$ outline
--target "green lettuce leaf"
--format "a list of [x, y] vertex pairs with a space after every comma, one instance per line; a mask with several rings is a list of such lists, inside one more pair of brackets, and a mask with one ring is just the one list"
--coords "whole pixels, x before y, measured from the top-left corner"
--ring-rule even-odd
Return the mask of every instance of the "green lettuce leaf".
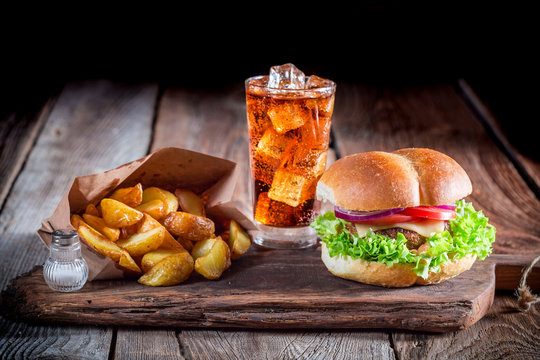
[[450, 230], [434, 234], [426, 240], [430, 243], [430, 248], [425, 252], [418, 255], [410, 251], [406, 245], [406, 239], [400, 232], [395, 239], [369, 231], [364, 237], [351, 233], [346, 226], [351, 224], [345, 220], [336, 217], [334, 213], [330, 211], [317, 217], [311, 224], [327, 247], [331, 257], [339, 255], [349, 256], [354, 259], [362, 259], [368, 261], [376, 261], [391, 266], [397, 263], [410, 264], [419, 276], [426, 278], [430, 272], [439, 272], [442, 264], [473, 254], [480, 260], [485, 259], [492, 251], [492, 244], [495, 240], [495, 228], [488, 223], [488, 218], [480, 211], [476, 211], [471, 203], [461, 200], [456, 203], [456, 218], [449, 221]]

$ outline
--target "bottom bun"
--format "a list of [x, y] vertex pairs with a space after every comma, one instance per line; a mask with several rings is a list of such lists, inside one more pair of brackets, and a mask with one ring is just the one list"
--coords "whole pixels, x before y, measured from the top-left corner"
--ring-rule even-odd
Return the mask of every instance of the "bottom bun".
[[372, 262], [360, 259], [353, 259], [349, 256], [338, 255], [334, 257], [330, 257], [326, 245], [322, 243], [321, 258], [326, 267], [334, 275], [346, 279], [368, 284], [389, 287], [408, 287], [415, 284], [426, 285], [440, 283], [460, 274], [465, 271], [470, 269], [476, 260], [476, 255], [470, 255], [442, 265], [438, 273], [430, 272], [426, 280], [416, 274], [413, 270], [413, 266], [405, 264], [396, 264], [389, 266], [376, 262]]

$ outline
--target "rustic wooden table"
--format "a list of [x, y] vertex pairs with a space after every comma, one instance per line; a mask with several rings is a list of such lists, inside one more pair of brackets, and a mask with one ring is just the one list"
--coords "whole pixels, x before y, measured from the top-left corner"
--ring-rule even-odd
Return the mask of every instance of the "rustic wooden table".
[[[125, 84], [104, 80], [68, 83], [60, 93], [37, 110], [10, 114], [0, 124], [0, 289], [4, 289], [13, 278], [44, 262], [48, 252], [35, 234], [41, 221], [52, 213], [61, 197], [76, 176], [101, 172], [142, 157], [155, 149], [167, 146], [175, 146], [226, 158], [238, 163], [242, 174], [235, 197], [243, 211], [249, 213], [248, 145], [243, 86], [239, 84], [221, 90], [199, 91], [176, 88], [161, 88], [157, 83]], [[439, 334], [385, 329], [363, 330], [263, 330], [156, 328], [33, 324], [0, 318], [0, 358], [139, 359], [145, 358], [197, 359], [240, 358], [395, 359], [424, 358], [451, 359], [540, 358], [540, 312], [537, 304], [527, 312], [518, 312], [513, 291], [497, 291], [494, 303], [486, 317], [464, 330]], [[403, 147], [431, 147], [454, 157], [470, 175], [475, 189], [470, 199], [485, 212], [497, 229], [496, 254], [534, 255], [539, 252], [540, 236], [540, 164], [521, 155], [505, 140], [491, 114], [464, 81], [454, 84], [431, 85], [426, 87], [377, 88], [339, 82], [333, 120], [333, 136], [330, 152], [333, 159], [352, 153], [373, 150], [392, 150]]]

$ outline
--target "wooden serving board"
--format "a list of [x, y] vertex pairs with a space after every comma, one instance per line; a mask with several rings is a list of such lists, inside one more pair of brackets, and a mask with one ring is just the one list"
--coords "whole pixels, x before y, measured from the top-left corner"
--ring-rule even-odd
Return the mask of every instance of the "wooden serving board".
[[[154, 288], [138, 284], [135, 279], [88, 282], [81, 291], [70, 293], [58, 293], [49, 289], [43, 279], [41, 267], [14, 279], [3, 293], [1, 308], [5, 316], [25, 320], [61, 323], [130, 326], [205, 327], [229, 327], [266, 329], [305, 328], [309, 329], [350, 328], [390, 328], [442, 332], [464, 329], [477, 321], [485, 315], [493, 301], [496, 284], [501, 288], [516, 288], [523, 262], [533, 260], [531, 256], [509, 258], [505, 255], [494, 255], [484, 262], [476, 262], [471, 270], [441, 284], [397, 289], [390, 289], [362, 284], [335, 277], [328, 272], [320, 259], [320, 248], [301, 250], [267, 250], [255, 248], [234, 263], [218, 281], [207, 280], [195, 273], [184, 283], [178, 286]], [[536, 267], [530, 277], [532, 286], [538, 288], [540, 284], [540, 268]], [[497, 284], [495, 271], [497, 262], [503, 263], [500, 268], [501, 280]]]

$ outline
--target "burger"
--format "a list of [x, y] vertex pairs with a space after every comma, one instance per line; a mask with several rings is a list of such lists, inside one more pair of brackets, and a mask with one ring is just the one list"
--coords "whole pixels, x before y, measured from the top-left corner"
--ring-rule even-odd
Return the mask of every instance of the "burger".
[[321, 213], [311, 224], [321, 239], [321, 258], [328, 270], [335, 276], [368, 284], [389, 287], [407, 287], [416, 284], [425, 285], [443, 282], [469, 269], [477, 259], [483, 260], [491, 253], [496, 231], [482, 211], [476, 211], [472, 204], [464, 199], [472, 192], [471, 182], [466, 172], [456, 161], [441, 152], [424, 148], [405, 148], [390, 153], [378, 151], [355, 154], [337, 160], [322, 175], [317, 185], [317, 198], [321, 203]]

